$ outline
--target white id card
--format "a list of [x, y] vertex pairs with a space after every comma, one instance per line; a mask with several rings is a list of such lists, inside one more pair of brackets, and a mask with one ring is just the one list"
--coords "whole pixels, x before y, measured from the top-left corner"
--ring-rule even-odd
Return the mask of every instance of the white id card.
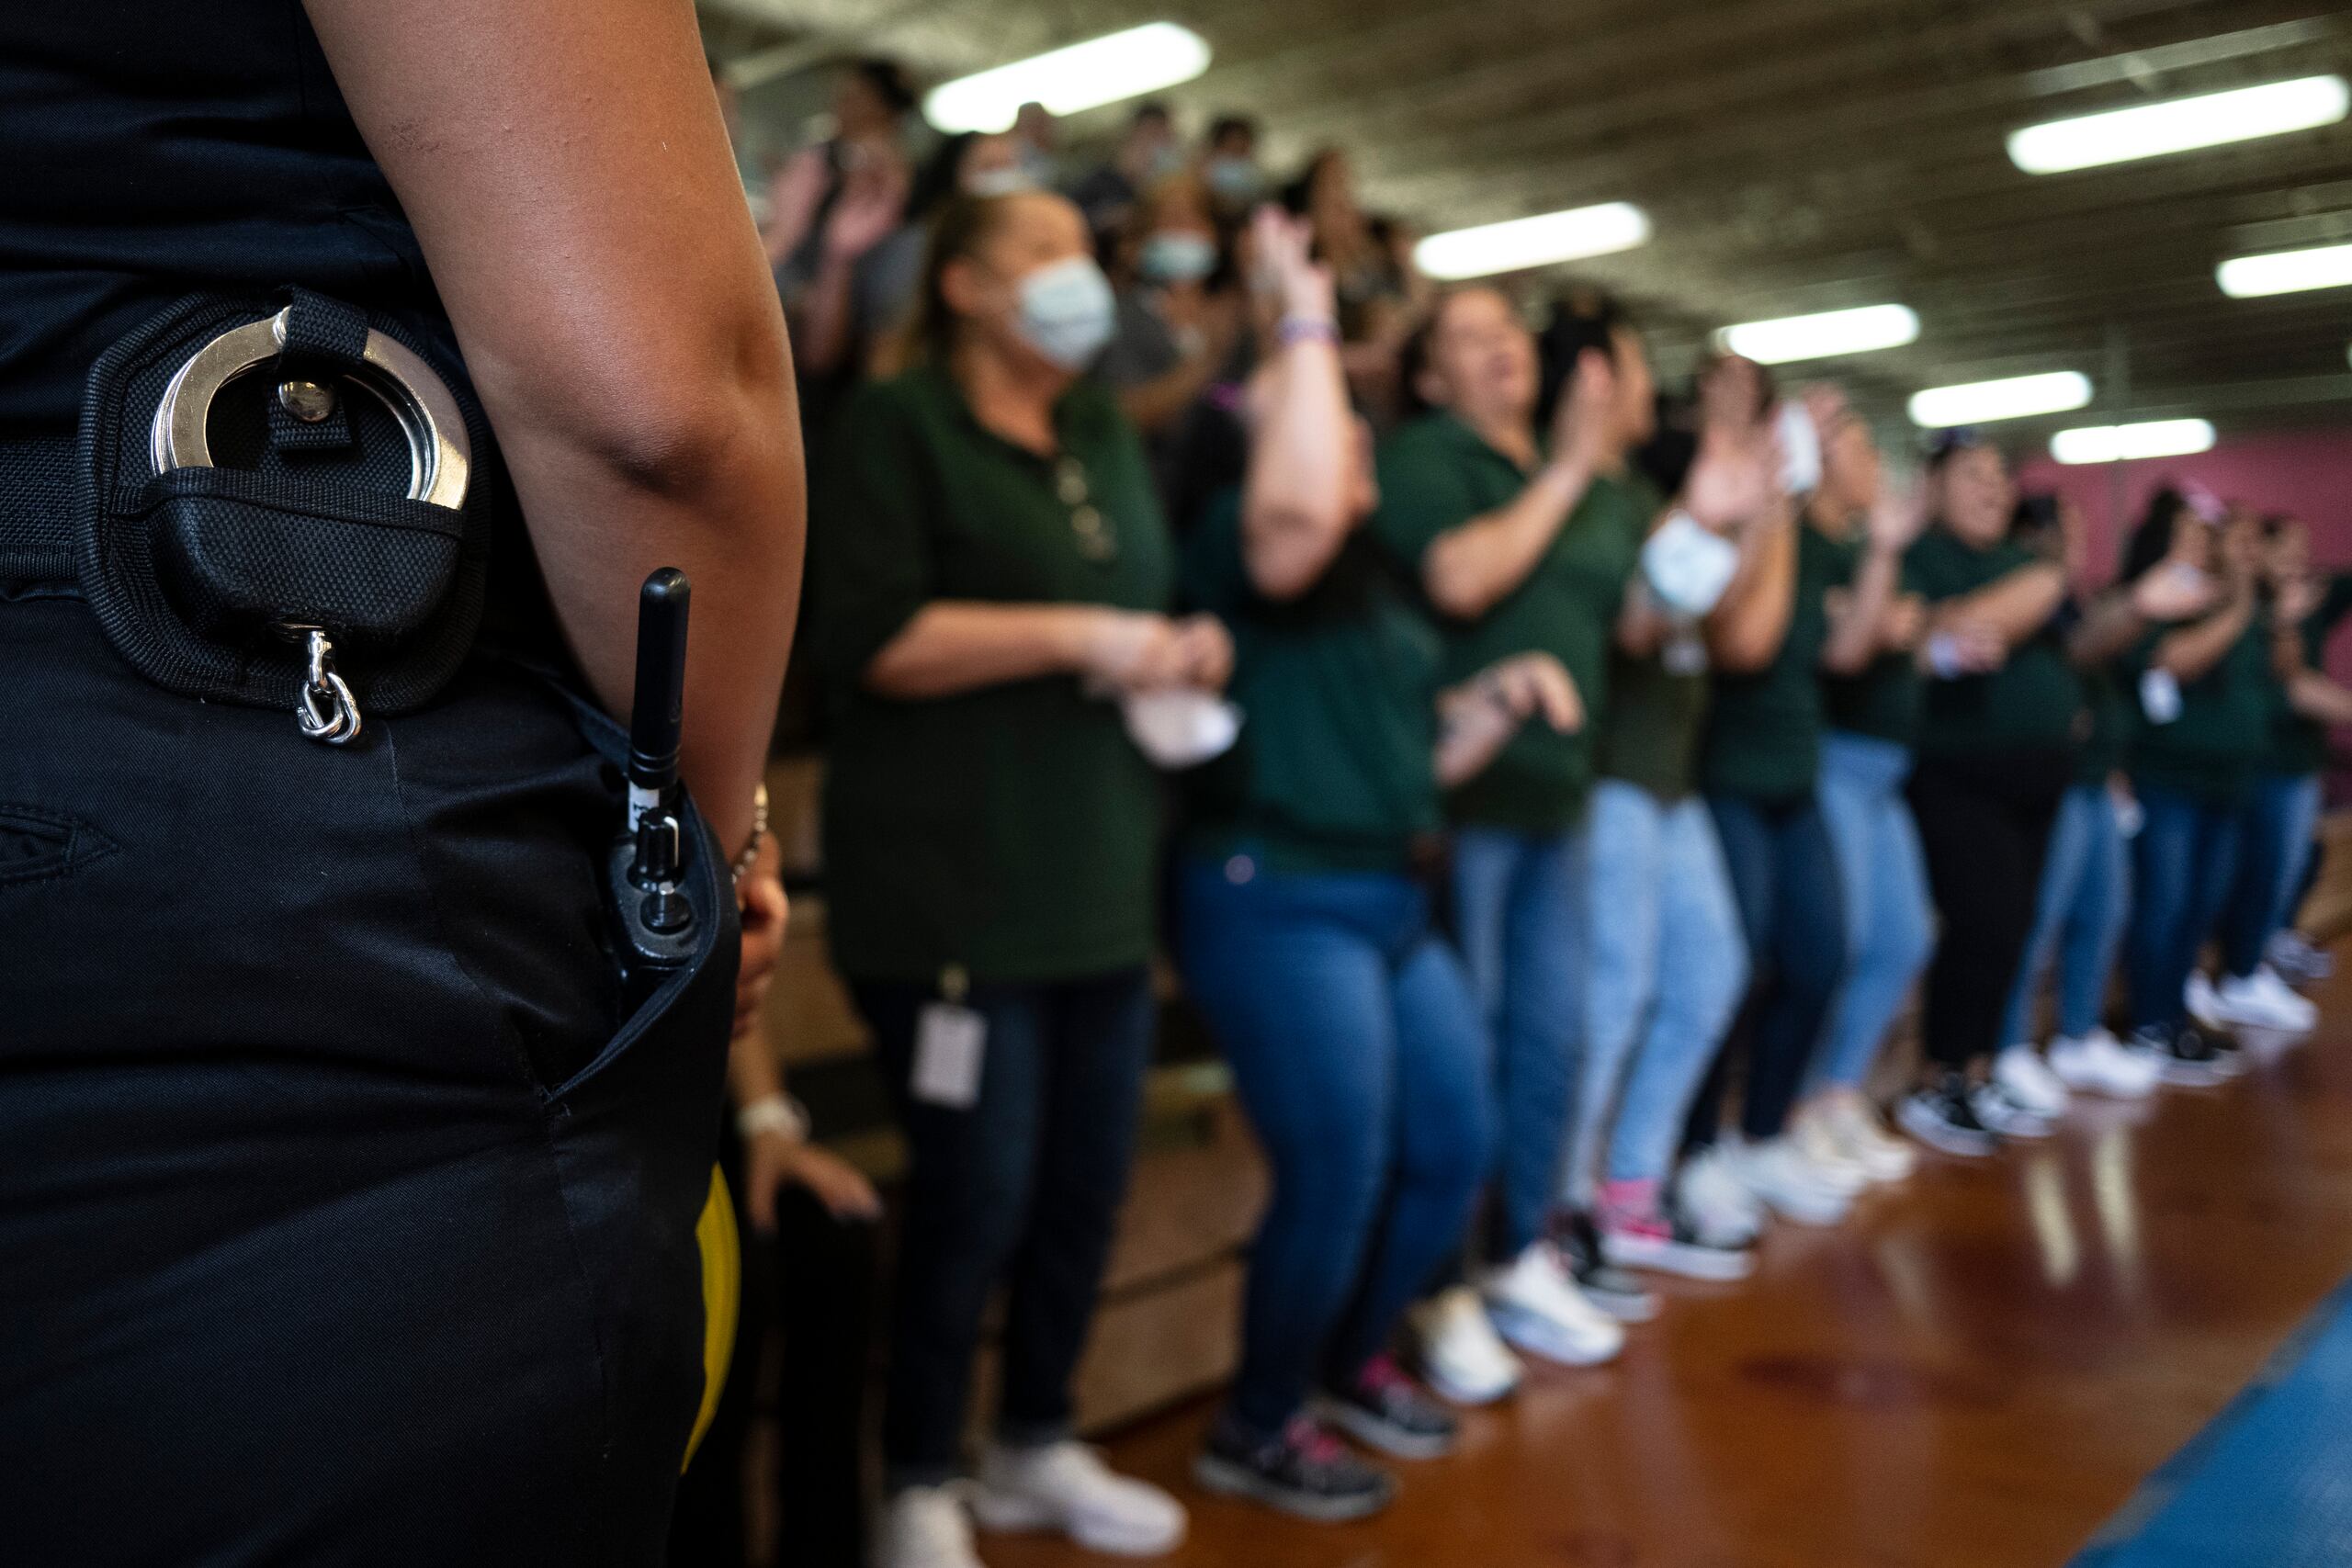
[[955, 1110], [970, 1110], [979, 1098], [987, 1031], [986, 1016], [972, 1009], [946, 1002], [925, 1005], [919, 1019], [910, 1088], [914, 1100]]
[[2171, 672], [2161, 669], [2149, 669], [2143, 672], [2140, 684], [2140, 694], [2143, 711], [2151, 723], [2160, 726], [2175, 722], [2181, 715], [2183, 701], [2177, 680]]

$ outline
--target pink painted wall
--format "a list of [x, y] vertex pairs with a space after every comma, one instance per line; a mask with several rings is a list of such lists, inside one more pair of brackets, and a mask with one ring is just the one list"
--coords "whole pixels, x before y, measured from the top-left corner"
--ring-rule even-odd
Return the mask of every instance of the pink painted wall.
[[[2245, 436], [2224, 440], [2209, 452], [2189, 457], [2124, 463], [2120, 517], [2110, 514], [2110, 473], [2108, 466], [2061, 466], [2044, 455], [2018, 466], [2021, 489], [2064, 493], [2079, 504], [2089, 526], [2091, 572], [2099, 582], [2113, 576], [2124, 539], [2142, 515], [2150, 496], [2165, 483], [2198, 483], [2223, 501], [2244, 501], [2262, 512], [2292, 512], [2311, 526], [2314, 561], [2326, 568], [2352, 570], [2352, 426]], [[2332, 738], [2335, 766], [2330, 770], [2329, 795], [2335, 806], [2352, 802], [2352, 730], [2338, 729]], [[2328, 649], [2327, 668], [2337, 680], [2352, 685], [2352, 623], [2339, 628]]]
[[2124, 538], [2142, 514], [2151, 495], [2167, 482], [2197, 483], [2225, 501], [2242, 500], [2263, 512], [2292, 512], [2312, 526], [2315, 560], [2328, 567], [2352, 567], [2352, 425], [2327, 429], [2243, 436], [2225, 440], [2208, 452], [2190, 457], [2136, 461], [2121, 464], [2123, 502], [2120, 518], [2109, 515], [2109, 466], [2068, 467], [2042, 456], [2020, 464], [2018, 475], [2021, 489], [2062, 492], [2079, 504], [2089, 525], [2095, 576], [2101, 581], [2112, 574]]

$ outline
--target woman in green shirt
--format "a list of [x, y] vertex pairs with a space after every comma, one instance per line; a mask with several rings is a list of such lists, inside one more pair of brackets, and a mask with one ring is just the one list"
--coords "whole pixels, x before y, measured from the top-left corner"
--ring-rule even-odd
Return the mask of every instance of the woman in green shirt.
[[[1306, 228], [1267, 212], [1257, 224], [1261, 267], [1279, 280], [1275, 354], [1251, 389], [1258, 428], [1242, 493], [1216, 506], [1191, 539], [1185, 580], [1193, 599], [1231, 620], [1238, 651], [1233, 694], [1249, 715], [1240, 747], [1205, 773], [1179, 892], [1187, 987], [1216, 1033], [1272, 1171], [1273, 1193], [1250, 1255], [1240, 1372], [1195, 1468], [1204, 1485], [1314, 1519], [1356, 1518], [1385, 1505], [1393, 1486], [1302, 1416], [1312, 1393], [1324, 1415], [1370, 1447], [1408, 1459], [1442, 1453], [1454, 1438], [1453, 1419], [1405, 1379], [1386, 1352], [1398, 1318], [1460, 1241], [1493, 1145], [1486, 1020], [1415, 872], [1441, 825], [1440, 788], [1475, 777], [1523, 726], [1559, 733], [1577, 716], [1574, 688], [1558, 660], [1543, 651], [1508, 655], [1457, 687], [1442, 691], [1442, 645], [1392, 563], [1363, 527], [1376, 493], [1345, 393], [1328, 272], [1306, 262]], [[1483, 1400], [1509, 1384], [1451, 1390]]]
[[1838, 557], [1821, 659], [1827, 731], [1822, 737], [1817, 796], [1838, 865], [1846, 926], [1847, 963], [1812, 1069], [1813, 1096], [1798, 1119], [1794, 1140], [1815, 1161], [1883, 1181], [1901, 1179], [1917, 1162], [1916, 1145], [1889, 1134], [1863, 1087], [1934, 945], [1934, 914], [1918, 834], [1904, 788], [1912, 769], [1920, 694], [1916, 655], [1925, 607], [1903, 581], [1902, 558], [1924, 524], [1923, 497], [1889, 481], [1870, 426], [1853, 410], [1835, 404], [1823, 407], [1823, 482], [1807, 503], [1807, 520]]
[[[1572, 374], [1547, 432], [1537, 421], [1540, 382], [1536, 341], [1502, 292], [1471, 286], [1442, 298], [1405, 354], [1406, 389], [1423, 411], [1383, 441], [1378, 455], [1379, 508], [1371, 525], [1433, 609], [1446, 636], [1446, 674], [1459, 682], [1510, 653], [1539, 649], [1561, 662], [1593, 712], [1603, 705], [1610, 636], [1655, 507], [1624, 476], [1626, 454], [1648, 434], [1654, 418], [1651, 375], [1643, 341], [1611, 307], [1589, 312], [1563, 358]], [[1623, 1332], [1596, 1305], [1545, 1236], [1577, 1078], [1583, 882], [1583, 824], [1592, 778], [1591, 742], [1581, 722], [1562, 731], [1532, 726], [1447, 803], [1455, 829], [1450, 896], [1455, 931], [1496, 1039], [1496, 1102], [1502, 1121], [1485, 1293], [1506, 1338], [1553, 1361], [1585, 1365], [1617, 1353]], [[1638, 1287], [1627, 1281], [1611, 1292], [1644, 1310]]]
[[1167, 1549], [1182, 1535], [1183, 1514], [1165, 1493], [1113, 1476], [1069, 1438], [1070, 1377], [1083, 1341], [1132, 1155], [1155, 1012], [1148, 979], [1159, 785], [1122, 722], [1121, 699], [1155, 689], [1221, 687], [1231, 650], [1217, 622], [1171, 620], [1173, 561], [1137, 436], [1105, 390], [1080, 378], [1110, 331], [1112, 301], [1077, 209], [1057, 196], [1029, 193], [956, 201], [940, 217], [919, 297], [914, 369], [862, 391], [844, 414], [814, 510], [812, 637], [833, 710], [823, 823], [831, 946], [875, 1038], [905, 1124], [910, 1161], [884, 1436], [890, 1499], [877, 1561], [938, 1567], [976, 1562], [953, 1480], [983, 1309], [1003, 1274], [1012, 1273], [1001, 1413], [973, 1506], [985, 1523], [1064, 1529], [1084, 1543], [1137, 1553]]
[[2225, 906], [2237, 863], [2242, 809], [2250, 793], [2271, 714], [2265, 689], [2269, 677], [2270, 637], [2260, 611], [2257, 522], [2248, 513], [2219, 532], [2189, 507], [2158, 505], [2130, 543], [2125, 571], [2130, 581], [2165, 567], [2207, 574], [2218, 588], [2210, 610], [2153, 626], [2120, 663], [2126, 689], [2138, 694], [2131, 730], [2130, 773], [2143, 821], [2134, 841], [2135, 900], [2125, 947], [2135, 1044], [2154, 1054], [2166, 1082], [2209, 1085], [2238, 1071], [2243, 1059], [2192, 1021], [2186, 991]]
[[1939, 1150], [1969, 1157], [1992, 1153], [2001, 1135], [2047, 1134], [2050, 1122], [2014, 1101], [1997, 1082], [1976, 1080], [2002, 1043], [2003, 1013], [2031, 930], [2047, 840], [2075, 765], [2084, 716], [2082, 691], [2066, 654], [2057, 618], [2067, 591], [2063, 567], [2010, 537], [2015, 490], [2002, 452], [1967, 432], [1946, 433], [1928, 464], [1932, 523], [1906, 555], [1905, 569], [1928, 608], [1923, 665], [1928, 674], [1910, 795], [1941, 925], [1928, 972], [1921, 1014], [1928, 1077], [1897, 1112], [1903, 1129]]
[[2290, 941], [2291, 920], [2312, 855], [2322, 802], [2321, 773], [2326, 752], [2325, 728], [2295, 708], [2288, 682], [2301, 671], [2322, 669], [2329, 636], [2352, 607], [2352, 575], [2320, 576], [2311, 570], [2309, 531], [2299, 518], [2276, 514], [2264, 520], [2261, 576], [2271, 642], [2271, 665], [2263, 684], [2268, 714], [2266, 745], [2242, 818], [2240, 867], [2223, 928], [2223, 976], [2216, 989], [2214, 1009], [2225, 1023], [2300, 1031], [2311, 1028], [2316, 1016], [2310, 1001], [2292, 993], [2271, 960], [2274, 945], [2298, 968], [2310, 964]]

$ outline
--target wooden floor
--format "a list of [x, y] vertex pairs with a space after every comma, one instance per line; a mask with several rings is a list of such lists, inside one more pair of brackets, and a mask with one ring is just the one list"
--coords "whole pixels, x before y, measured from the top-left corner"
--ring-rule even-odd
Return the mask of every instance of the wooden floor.
[[[2216, 1412], [2352, 1264], [2352, 981], [2333, 987], [2318, 1041], [2290, 1052], [2256, 1041], [2263, 1066], [2221, 1090], [2170, 1090], [2143, 1108], [2095, 1102], [2051, 1142], [1978, 1164], [1934, 1158], [1905, 1187], [1873, 1195], [1837, 1230], [1777, 1229], [1755, 1280], [1735, 1287], [1674, 1286], [1663, 1318], [1637, 1330], [1615, 1367], [1540, 1372], [1512, 1404], [1471, 1416], [1456, 1456], [1403, 1470], [1403, 1497], [1385, 1517], [1351, 1527], [1314, 1527], [1200, 1495], [1186, 1475], [1205, 1408], [1151, 1424], [1112, 1444], [1116, 1462], [1176, 1489], [1193, 1509], [1193, 1533], [1174, 1568], [1974, 1568], [2063, 1564], [2147, 1473]], [[1091, 1561], [1056, 1543], [986, 1540], [990, 1568], [1046, 1568]]]

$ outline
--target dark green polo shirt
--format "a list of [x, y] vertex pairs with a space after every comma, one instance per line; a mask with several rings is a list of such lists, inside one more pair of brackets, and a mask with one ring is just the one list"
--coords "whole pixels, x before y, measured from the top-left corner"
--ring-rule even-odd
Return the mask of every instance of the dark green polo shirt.
[[1856, 555], [1809, 524], [1799, 524], [1793, 602], [1786, 633], [1773, 660], [1761, 671], [1717, 676], [1702, 763], [1702, 780], [1708, 794], [1783, 803], [1810, 797], [1817, 778], [1825, 705], [1820, 658], [1827, 633], [1826, 595], [1849, 581]]
[[1159, 612], [1172, 602], [1174, 559], [1137, 437], [1105, 389], [1081, 382], [1055, 410], [1061, 452], [1082, 468], [1085, 494], [1115, 547], [1107, 556], [1085, 546], [1057, 464], [984, 431], [946, 374], [928, 367], [858, 390], [840, 418], [812, 509], [808, 632], [832, 711], [823, 823], [830, 937], [840, 969], [854, 978], [929, 980], [957, 964], [976, 978], [1020, 982], [1077, 977], [1144, 962], [1151, 949], [1159, 791], [1155, 773], [1125, 735], [1119, 709], [1066, 674], [1023, 680], [928, 701], [889, 701], [865, 689], [863, 675], [876, 654], [930, 601], [1091, 604]]
[[[1654, 495], [1637, 479], [1597, 478], [1526, 581], [1475, 621], [1440, 620], [1447, 640], [1446, 682], [1461, 681], [1511, 655], [1540, 649], [1558, 657], [1576, 682], [1589, 716], [1584, 730], [1563, 736], [1539, 721], [1525, 726], [1487, 769], [1452, 794], [1447, 809], [1457, 821], [1543, 834], [1562, 832], [1579, 820], [1593, 774], [1592, 728], [1608, 707], [1608, 657], [1620, 603], [1657, 505]], [[1374, 526], [1418, 585], [1423, 558], [1435, 538], [1517, 498], [1532, 477], [1450, 414], [1438, 412], [1410, 422], [1381, 444], [1377, 464], [1381, 499]]]
[[1213, 502], [1185, 547], [1183, 581], [1187, 602], [1225, 620], [1234, 637], [1237, 661], [1230, 693], [1247, 716], [1238, 744], [1193, 779], [1192, 847], [1202, 854], [1257, 853], [1275, 871], [1294, 874], [1405, 869], [1416, 840], [1441, 827], [1440, 798], [1432, 769], [1442, 643], [1391, 557], [1363, 532], [1351, 536], [1317, 583], [1297, 599], [1275, 603], [1258, 594], [1243, 564], [1238, 495], [1229, 490]]
[[[1824, 694], [1827, 721], [1832, 728], [1909, 747], [1917, 741], [1921, 702], [1920, 678], [1915, 654], [1906, 649], [1883, 652], [1852, 674], [1824, 674]], [[1835, 579], [1845, 586], [1853, 583], [1869, 549], [1866, 536], [1859, 528], [1850, 538], [1826, 540], [1839, 560]], [[1897, 570], [1896, 594], [1917, 593], [1917, 585], [1905, 570]]]
[[2131, 726], [2130, 710], [2111, 666], [2081, 670], [2080, 677], [2087, 719], [2075, 777], [2083, 784], [2105, 784], [2113, 773], [2127, 768]]
[[2158, 644], [2188, 622], [2153, 627], [2124, 659], [2121, 671], [2132, 694], [2129, 769], [2135, 782], [2156, 784], [2209, 799], [2226, 801], [2242, 794], [2260, 767], [2273, 712], [2265, 687], [2274, 683], [2270, 668], [2270, 633], [2267, 616], [2256, 615], [2221, 659], [2196, 679], [2179, 683], [2179, 714], [2168, 723], [2154, 723], [2138, 694]]
[[[2056, 616], [2011, 651], [2000, 669], [1989, 674], [1925, 681], [1918, 745], [1921, 754], [1951, 756], [2072, 750], [2082, 740], [2083, 696], [2079, 680], [2067, 657]], [[1929, 605], [1965, 595], [2043, 559], [2008, 539], [1980, 550], [1939, 525], [1930, 528], [1908, 551], [1904, 570]]]
[[1689, 795], [1697, 786], [1698, 753], [1704, 731], [1711, 684], [1701, 649], [1693, 668], [1672, 671], [1663, 654], [1636, 659], [1621, 651], [1612, 654], [1608, 708], [1598, 721], [1596, 764], [1600, 776], [1637, 785], [1662, 802], [1672, 803]]
[[[2284, 685], [2273, 677], [2265, 689], [2270, 704], [2269, 749], [2263, 771], [2295, 777], [2318, 773], [2325, 764], [2327, 754], [2327, 727], [2297, 714], [2289, 704]], [[2319, 606], [2298, 627], [2308, 668], [2324, 670], [2326, 645], [2334, 630], [2352, 609], [2352, 573], [2338, 573], [2330, 578]]]

